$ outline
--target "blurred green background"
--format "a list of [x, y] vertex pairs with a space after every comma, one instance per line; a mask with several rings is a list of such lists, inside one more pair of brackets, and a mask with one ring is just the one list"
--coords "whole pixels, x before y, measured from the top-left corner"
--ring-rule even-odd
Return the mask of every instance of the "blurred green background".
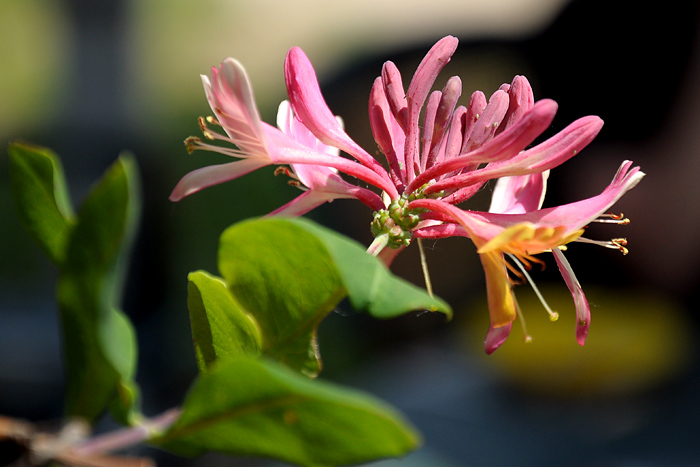
[[[481, 347], [488, 326], [482, 270], [472, 244], [463, 238], [428, 242], [428, 260], [436, 293], [452, 303], [457, 315], [452, 323], [421, 313], [388, 322], [372, 321], [343, 307], [321, 326], [320, 342], [326, 370], [322, 376], [368, 390], [399, 406], [423, 431], [427, 445], [401, 465], [698, 465], [700, 454], [694, 435], [700, 410], [696, 333], [700, 250], [693, 241], [700, 235], [697, 181], [700, 174], [698, 7], [695, 3], [629, 5], [625, 2], [544, 0], [332, 2], [321, 1], [49, 0], [2, 0], [0, 8], [0, 143], [22, 139], [53, 148], [62, 158], [76, 203], [122, 150], [135, 154], [144, 182], [144, 214], [124, 307], [137, 325], [141, 348], [139, 376], [147, 415], [177, 404], [196, 372], [186, 306], [186, 275], [197, 268], [215, 272], [218, 235], [232, 222], [271, 211], [298, 193], [267, 168], [173, 204], [166, 199], [179, 178], [194, 168], [226, 161], [224, 156], [200, 152], [188, 156], [181, 141], [199, 133], [196, 117], [210, 115], [199, 76], [231, 55], [247, 68], [264, 121], [274, 122], [277, 104], [284, 98], [283, 61], [288, 48], [301, 45], [315, 66], [329, 107], [343, 117], [349, 134], [372, 154], [374, 149], [366, 110], [369, 90], [385, 59], [397, 62], [406, 86], [421, 57], [438, 38], [451, 33], [461, 39], [458, 51], [437, 82], [439, 87], [454, 73], [463, 78], [463, 104], [474, 89], [491, 93], [518, 73], [527, 75], [537, 96], [556, 99], [560, 107], [551, 134], [582, 115], [598, 114], [607, 122], [599, 138], [578, 156], [552, 172], [545, 207], [599, 194], [624, 158], [634, 160], [649, 176], [614, 208], [632, 219], [630, 227], [590, 227], [589, 238], [626, 237], [631, 241], [629, 256], [587, 245], [572, 245], [567, 255], [592, 303], [592, 324], [587, 345], [581, 349], [574, 340], [573, 305], [553, 262], [533, 276], [562, 318], [553, 325], [525, 286], [517, 289], [534, 343], [525, 345], [517, 325], [506, 345], [488, 358]], [[9, 194], [7, 157], [1, 157], [0, 168], [0, 414], [39, 420], [60, 418], [62, 390], [60, 347], [53, 295], [56, 273], [21, 229]], [[340, 199], [308, 216], [368, 244], [370, 214], [362, 204]], [[416, 246], [400, 256], [391, 269], [419, 284], [422, 280]], [[214, 455], [190, 462], [147, 450], [164, 465], [233, 465], [230, 459]], [[491, 186], [462, 207], [487, 209]]]

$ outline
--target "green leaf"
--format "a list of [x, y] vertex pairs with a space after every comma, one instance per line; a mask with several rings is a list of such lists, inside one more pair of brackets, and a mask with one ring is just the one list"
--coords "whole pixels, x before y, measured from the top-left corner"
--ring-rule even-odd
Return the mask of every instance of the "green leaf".
[[238, 305], [222, 279], [210, 275], [202, 271], [198, 271], [189, 274], [188, 299], [193, 338], [198, 366], [202, 372], [219, 357], [246, 355], [256, 356], [260, 354], [262, 343], [262, 337], [256, 321]]
[[334, 308], [345, 295], [342, 283], [322, 243], [312, 235], [287, 220], [279, 219], [239, 223], [227, 229], [221, 236], [219, 251], [219, 270], [237, 302], [255, 318], [261, 330], [263, 354], [313, 377], [320, 372], [321, 365], [316, 340], [316, 330], [318, 325]]
[[392, 274], [380, 260], [366, 253], [366, 248], [358, 243], [331, 230], [322, 227], [302, 218], [289, 220], [311, 233], [323, 243], [347, 291], [350, 302], [355, 309], [365, 311], [374, 317], [384, 319], [396, 317], [415, 310], [425, 310], [444, 313], [450, 320], [453, 314], [449, 305], [438, 297], [432, 297], [424, 290]]
[[63, 327], [63, 338], [66, 362], [67, 382], [66, 406], [68, 414], [93, 420], [110, 404], [119, 419], [126, 422], [130, 420], [137, 392], [133, 379], [136, 362], [136, 342], [133, 328], [127, 317], [118, 309], [130, 246], [135, 231], [139, 208], [138, 177], [135, 163], [131, 158], [121, 157], [106, 173], [102, 179], [91, 191], [78, 213], [78, 220], [68, 240], [67, 250], [58, 285], [58, 297]]
[[67, 241], [74, 222], [74, 218], [61, 164], [59, 159], [51, 150], [23, 143], [12, 143], [8, 148], [11, 171], [11, 182], [14, 199], [18, 208], [21, 221], [27, 230], [53, 263], [59, 266], [63, 263]]
[[[439, 299], [431, 297], [424, 291], [391, 274], [379, 260], [367, 254], [362, 246], [331, 231], [301, 219], [266, 218], [238, 223], [225, 231], [221, 237], [219, 252], [219, 267], [223, 280], [199, 273], [190, 277], [190, 295], [189, 302], [197, 360], [201, 370], [218, 358], [232, 355], [260, 353], [313, 377], [320, 373], [321, 363], [316, 340], [316, 331], [319, 324], [347, 293], [355, 309], [365, 310], [377, 318], [389, 318], [418, 309], [440, 311], [451, 317], [451, 308]], [[224, 293], [224, 286], [228, 286], [229, 296]]]
[[201, 375], [186, 398], [181, 416], [167, 432], [152, 441], [166, 449], [185, 455], [194, 456], [210, 450], [241, 456], [260, 456], [308, 466], [319, 466], [358, 463], [380, 458], [401, 456], [417, 448], [420, 441], [417, 433], [395, 410], [373, 397], [328, 383], [308, 379], [276, 363], [254, 358], [235, 358], [216, 364], [210, 372]]

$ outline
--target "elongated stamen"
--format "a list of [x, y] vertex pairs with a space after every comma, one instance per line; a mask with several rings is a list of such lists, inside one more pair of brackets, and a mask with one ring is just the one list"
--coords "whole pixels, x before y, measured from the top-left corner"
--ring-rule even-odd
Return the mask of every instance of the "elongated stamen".
[[579, 238], [573, 241], [598, 245], [606, 248], [615, 249], [619, 250], [623, 255], [628, 255], [629, 251], [626, 247], [627, 243], [628, 243], [626, 238], [615, 238], [609, 241], [594, 240], [583, 237], [579, 237]]
[[613, 224], [626, 225], [630, 224], [630, 219], [624, 217], [624, 214], [620, 213], [621, 214], [606, 213], [608, 214], [601, 214], [598, 218], [591, 221], [591, 222], [604, 223], [609, 223]]
[[522, 273], [530, 284], [532, 288], [536, 294], [538, 298], [548, 313], [551, 321], [557, 321], [559, 317], [558, 313], [552, 310], [549, 306], [545, 300], [543, 296], [530, 276], [527, 271], [524, 265], [520, 262], [516, 256], [509, 253], [506, 253], [513, 261], [519, 268]]
[[[246, 132], [236, 128], [225, 128], [226, 131], [233, 136], [233, 138], [210, 129], [207, 125], [207, 123], [224, 128], [222, 124], [212, 116], [209, 116], [205, 118], [200, 116], [198, 120], [200, 128], [203, 134], [207, 139], [224, 141], [224, 142], [238, 146], [242, 144], [254, 146], [261, 148], [260, 141], [252, 137]], [[242, 151], [238, 157], [244, 157], [250, 154], [243, 152]]]
[[525, 343], [532, 343], [532, 336], [528, 333], [524, 316], [517, 300], [514, 295], [513, 297], [517, 315], [524, 335], [523, 339]]
[[274, 174], [276, 176], [283, 175], [283, 174], [288, 176], [292, 178], [298, 179], [288, 167], [284, 166], [279, 166], [275, 169]]
[[231, 157], [244, 158], [248, 157], [249, 154], [233, 148], [223, 147], [218, 146], [202, 142], [200, 138], [190, 136], [184, 142], [187, 150], [190, 154], [197, 150], [202, 150], [220, 153]]
[[424, 277], [427, 293], [433, 298], [433, 290], [428, 268], [427, 261], [422, 242], [422, 238], [417, 238], [417, 241], [419, 249], [422, 269]]

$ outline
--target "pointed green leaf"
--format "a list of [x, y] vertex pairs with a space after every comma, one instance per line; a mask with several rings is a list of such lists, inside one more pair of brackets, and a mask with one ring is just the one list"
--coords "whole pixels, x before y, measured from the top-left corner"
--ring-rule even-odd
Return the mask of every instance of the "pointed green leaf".
[[53, 263], [60, 266], [64, 259], [67, 240], [74, 223], [72, 210], [61, 164], [59, 158], [48, 149], [23, 143], [13, 143], [8, 148], [11, 171], [11, 181], [13, 196], [18, 208], [21, 220], [27, 230]]
[[276, 363], [254, 358], [234, 358], [215, 365], [210, 372], [201, 375], [186, 398], [180, 418], [169, 430], [153, 442], [180, 454], [193, 456], [212, 450], [234, 455], [267, 457], [307, 466], [324, 466], [359, 463], [379, 458], [401, 456], [415, 449], [420, 442], [418, 434], [395, 410], [373, 397], [328, 383], [308, 379]]
[[203, 271], [198, 271], [189, 274], [188, 299], [193, 338], [199, 371], [203, 371], [219, 357], [226, 357], [244, 355], [256, 356], [260, 354], [262, 339], [257, 323], [249, 314], [240, 307], [222, 279], [210, 275]]
[[448, 318], [452, 318], [452, 311], [449, 305], [437, 297], [432, 297], [424, 290], [392, 274], [380, 260], [366, 253], [366, 249], [358, 243], [331, 230], [322, 227], [302, 218], [290, 220], [311, 233], [324, 244], [338, 272], [347, 291], [349, 299], [355, 309], [363, 310], [377, 318], [392, 318], [416, 310], [425, 310], [444, 313]]
[[[263, 354], [313, 377], [317, 375], [321, 366], [316, 340], [316, 328], [321, 321], [347, 293], [353, 306], [380, 318], [390, 318], [418, 309], [439, 311], [451, 316], [451, 308], [439, 299], [431, 297], [424, 291], [391, 274], [379, 260], [367, 254], [362, 246], [336, 233], [301, 219], [266, 218], [238, 223], [225, 231], [220, 238], [219, 267], [224, 282], [215, 287], [191, 289], [190, 313], [193, 317], [193, 330], [198, 361], [201, 369], [221, 356], [249, 353], [247, 339], [259, 342]], [[209, 331], [213, 322], [233, 324], [236, 330], [229, 328], [218, 337]], [[247, 327], [252, 320], [260, 334], [253, 336]], [[227, 299], [220, 288], [224, 283], [233, 297]], [[232, 316], [228, 322], [220, 318], [228, 310]], [[224, 341], [226, 334], [237, 338]], [[248, 318], [240, 321], [241, 313]]]
[[118, 308], [131, 241], [134, 234], [139, 210], [138, 178], [135, 163], [131, 158], [121, 157], [108, 171], [87, 197], [78, 214], [78, 221], [70, 236], [58, 286], [58, 297], [62, 320], [67, 377], [67, 389], [66, 404], [69, 415], [80, 416], [92, 421], [111, 403], [118, 418], [128, 422], [137, 391], [133, 379], [136, 361], [136, 344], [133, 326]]
[[299, 227], [285, 220], [261, 220], [252, 222], [241, 222], [227, 229], [221, 236], [219, 252], [219, 270], [236, 300], [257, 322], [261, 331], [263, 353], [313, 377], [320, 371], [320, 361], [316, 341], [316, 330], [319, 323], [339, 302], [345, 294], [341, 281], [322, 243]]

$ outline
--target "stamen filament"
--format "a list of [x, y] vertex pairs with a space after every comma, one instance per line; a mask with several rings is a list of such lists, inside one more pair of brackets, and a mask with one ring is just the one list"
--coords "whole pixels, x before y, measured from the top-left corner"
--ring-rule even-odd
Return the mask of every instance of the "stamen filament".
[[545, 300], [543, 296], [530, 276], [527, 271], [524, 265], [520, 262], [516, 256], [509, 253], [506, 253], [515, 263], [520, 269], [522, 273], [530, 284], [540, 301], [548, 313], [551, 321], [557, 321], [559, 317], [558, 313], [552, 310], [549, 306]]
[[516, 313], [519, 319], [524, 336], [523, 339], [525, 343], [532, 343], [532, 336], [528, 333], [524, 316], [517, 300], [514, 295], [514, 302], [516, 310]]
[[626, 247], [628, 241], [624, 238], [617, 238], [607, 241], [594, 240], [583, 237], [580, 237], [574, 241], [586, 243], [593, 244], [607, 248], [619, 250], [624, 255], [628, 255], [629, 251]]
[[419, 249], [422, 269], [424, 277], [427, 293], [433, 298], [433, 291], [430, 277], [428, 269], [427, 261], [426, 257], [422, 243], [422, 239], [417, 237], [417, 241]]

